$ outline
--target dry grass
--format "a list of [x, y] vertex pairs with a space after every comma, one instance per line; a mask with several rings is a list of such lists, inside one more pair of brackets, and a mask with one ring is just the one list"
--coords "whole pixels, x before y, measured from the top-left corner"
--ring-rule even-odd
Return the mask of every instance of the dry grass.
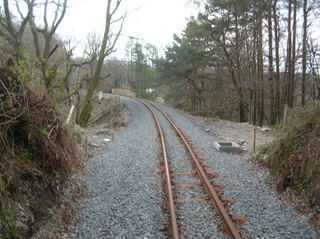
[[320, 122], [320, 114], [319, 110], [315, 110], [312, 112], [306, 112], [300, 121], [301, 122], [284, 131], [276, 141], [264, 147], [261, 151], [260, 155], [257, 156], [258, 160], [268, 167], [277, 178], [277, 183], [276, 187], [279, 192], [283, 192], [288, 188], [290, 188], [297, 193], [300, 193], [302, 196], [311, 207], [316, 206], [320, 206]]
[[[55, 109], [55, 103], [51, 101], [42, 93], [33, 91], [23, 84], [19, 76], [14, 72], [12, 63], [9, 60], [7, 66], [0, 66], [0, 195], [1, 199], [0, 204], [0, 232], [6, 233], [7, 238], [21, 238], [14, 231], [18, 218], [16, 218], [14, 204], [17, 200], [22, 206], [26, 204], [35, 216], [36, 220], [43, 215], [46, 207], [50, 207], [52, 199], [46, 201], [49, 197], [58, 199], [61, 187], [64, 181], [70, 177], [75, 171], [83, 166], [77, 142], [70, 129], [67, 128], [59, 118]], [[37, 207], [37, 200], [39, 200], [42, 206]], [[12, 221], [12, 226], [9, 225], [8, 218]], [[30, 224], [36, 223], [31, 220]]]

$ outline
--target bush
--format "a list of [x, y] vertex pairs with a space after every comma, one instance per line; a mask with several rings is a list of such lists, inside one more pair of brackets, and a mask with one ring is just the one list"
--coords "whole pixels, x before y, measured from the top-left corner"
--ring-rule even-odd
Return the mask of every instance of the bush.
[[[0, 66], [0, 199], [0, 233], [8, 238], [24, 238], [29, 234], [32, 229], [33, 224], [42, 216], [45, 209], [51, 205], [53, 200], [58, 199], [59, 192], [61, 184], [78, 168], [82, 167], [77, 143], [71, 131], [62, 123], [57, 114], [54, 105], [43, 93], [33, 91], [26, 86], [14, 70], [14, 65], [12, 60], [8, 60], [6, 66]], [[17, 206], [22, 207], [25, 212], [30, 212], [29, 219], [23, 226], [18, 215]], [[22, 227], [26, 227], [26, 231], [20, 232]]]
[[313, 112], [308, 111], [301, 115], [300, 119], [300, 123], [295, 125], [290, 128], [285, 129], [275, 142], [265, 146], [261, 149], [260, 154], [256, 159], [258, 160], [271, 169], [271, 173], [277, 177], [277, 188], [280, 192], [284, 191], [287, 187], [291, 187], [296, 191], [305, 195], [302, 195], [307, 199], [310, 206], [320, 205], [320, 114], [319, 110], [313, 110]]

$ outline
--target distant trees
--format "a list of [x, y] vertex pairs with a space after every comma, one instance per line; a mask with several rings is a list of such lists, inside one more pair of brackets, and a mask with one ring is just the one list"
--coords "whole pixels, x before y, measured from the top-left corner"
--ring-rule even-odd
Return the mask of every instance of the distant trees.
[[[139, 97], [148, 97], [146, 89], [156, 87], [160, 94], [165, 93], [174, 104], [197, 113], [215, 115], [237, 120], [241, 122], [250, 121], [261, 126], [267, 122], [272, 125], [280, 122], [285, 108], [299, 106], [307, 107], [318, 104], [320, 99], [319, 50], [317, 39], [313, 39], [312, 33], [319, 14], [320, 4], [319, 0], [202, 0], [192, 0], [204, 6], [196, 19], [191, 17], [181, 36], [174, 35], [172, 46], [168, 46], [163, 57], [159, 59], [157, 50], [153, 45], [144, 44], [142, 40], [131, 37], [127, 49], [127, 61], [106, 59], [114, 50], [122, 29], [125, 15], [121, 15], [119, 10], [122, 0], [107, 0], [104, 35], [101, 39], [96, 36], [91, 37], [87, 47], [84, 59], [73, 59], [72, 49], [67, 49], [63, 42], [57, 39], [56, 32], [67, 12], [67, 0], [29, 0], [13, 1], [3, 0], [0, 6], [0, 40], [6, 44], [17, 60], [23, 61], [27, 47], [31, 46], [29, 53], [32, 70], [36, 71], [34, 79], [40, 79], [41, 85], [49, 97], [56, 101], [71, 100], [71, 96], [77, 94], [78, 102], [78, 114], [77, 121], [81, 126], [86, 126], [91, 115], [93, 95], [99, 85], [106, 88], [111, 86], [129, 88], [135, 91]], [[25, 45], [26, 32], [31, 40]], [[79, 90], [84, 85], [83, 89], [80, 96]]]
[[139, 42], [139, 39], [131, 38], [127, 46], [128, 67], [129, 77], [127, 84], [136, 92], [139, 97], [146, 98], [147, 95], [146, 90], [151, 88], [153, 84], [155, 77], [155, 71], [154, 62], [158, 57], [158, 53], [157, 48], [153, 45], [148, 43], [146, 44]]
[[173, 45], [166, 50], [166, 57], [156, 61], [157, 69], [162, 75], [162, 83], [168, 85], [174, 92], [175, 97], [184, 96], [183, 99], [190, 104], [191, 110], [202, 110], [205, 106], [205, 99], [203, 96], [205, 92], [205, 79], [206, 53], [204, 47], [199, 44], [205, 40], [205, 36], [201, 34], [201, 29], [195, 21], [191, 20], [188, 24], [185, 32], [182, 37], [175, 36]]
[[[160, 66], [167, 66], [166, 73], [171, 74], [169, 65], [179, 59], [181, 52], [173, 49], [183, 48], [186, 52], [187, 47], [180, 43], [187, 40], [187, 34], [190, 30], [190, 25], [193, 25], [193, 39], [197, 39], [196, 44], [192, 43], [191, 46], [202, 50], [187, 52], [188, 57], [182, 57], [183, 60], [197, 58], [203, 56], [207, 59], [202, 62], [201, 68], [208, 74], [204, 74], [207, 89], [222, 81], [223, 90], [227, 95], [221, 96], [228, 102], [231, 107], [224, 107], [232, 112], [236, 110], [238, 114], [237, 120], [242, 122], [248, 120], [261, 126], [266, 122], [272, 125], [281, 120], [285, 106], [292, 108], [300, 105], [305, 106], [310, 105], [311, 101], [306, 100], [317, 92], [316, 81], [318, 62], [318, 51], [313, 40], [309, 30], [315, 22], [319, 7], [319, 0], [290, 0], [286, 1], [272, 0], [230, 0], [226, 1], [210, 0], [196, 1], [204, 6], [204, 11], [199, 14], [196, 20], [191, 18], [189, 23], [184, 31], [180, 42], [175, 41], [167, 50], [165, 61], [161, 62]], [[206, 100], [212, 102], [221, 102], [220, 93], [213, 90], [206, 96]], [[179, 61], [179, 69], [190, 66], [190, 62]], [[221, 112], [218, 105], [210, 107], [216, 112]], [[201, 75], [195, 75], [198, 81], [204, 80]], [[175, 78], [176, 83], [172, 82], [172, 85], [182, 82], [181, 79]], [[184, 96], [188, 96], [189, 92], [186, 90], [181, 92]], [[189, 76], [185, 75], [180, 77], [187, 81]], [[298, 19], [304, 19], [300, 23]]]
[[[308, 65], [307, 60], [309, 55], [310, 59], [313, 56], [311, 56], [313, 51], [312, 46], [312, 42], [310, 42], [310, 36], [308, 35], [310, 27], [312, 26], [312, 23], [315, 19], [315, 17], [319, 17], [319, 13], [320, 1], [316, 0], [303, 0], [302, 7], [303, 22], [302, 29], [302, 68], [301, 89], [301, 106], [305, 106], [306, 104], [306, 94], [307, 94], [306, 90], [307, 76], [308, 78], [307, 71]], [[309, 19], [312, 18], [314, 19]]]
[[310, 51], [308, 59], [309, 59], [307, 64], [310, 71], [309, 75], [311, 82], [311, 98], [313, 106], [320, 106], [320, 53], [319, 55], [320, 48], [318, 44], [315, 44], [312, 40], [310, 43]]
[[253, 31], [253, 27], [252, 23], [253, 19], [253, 14], [248, 11], [252, 7], [250, 2], [245, 0], [239, 1], [233, 0], [235, 1], [206, 1], [206, 12], [199, 14], [199, 27], [205, 29], [207, 37], [207, 41], [202, 44], [208, 47], [208, 56], [212, 59], [208, 60], [209, 64], [207, 64], [212, 70], [217, 72], [222, 70], [226, 72], [234, 91], [239, 111], [239, 119], [242, 123], [247, 120], [249, 116], [248, 100], [248, 96], [253, 89], [250, 85], [250, 73], [250, 69], [253, 65], [250, 55], [252, 54], [252, 46], [253, 42], [249, 39], [250, 35], [249, 33]]

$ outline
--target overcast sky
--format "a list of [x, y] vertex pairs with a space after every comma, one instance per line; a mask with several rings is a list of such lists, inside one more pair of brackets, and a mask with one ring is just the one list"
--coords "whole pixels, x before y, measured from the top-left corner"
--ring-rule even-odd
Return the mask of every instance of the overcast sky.
[[[144, 42], [153, 44], [160, 48], [164, 49], [168, 45], [172, 43], [174, 33], [180, 34], [184, 28], [189, 17], [197, 12], [194, 6], [188, 4], [189, 0], [124, 0], [121, 11], [128, 10], [128, 16], [126, 18], [122, 36], [117, 45], [117, 56], [124, 57], [124, 50], [129, 36], [144, 39]], [[72, 38], [74, 43], [79, 46], [85, 42], [86, 36], [90, 33], [96, 32], [101, 35], [103, 34], [105, 13], [107, 5], [107, 0], [69, 0], [69, 6], [70, 6], [62, 23], [57, 32], [65, 39]]]

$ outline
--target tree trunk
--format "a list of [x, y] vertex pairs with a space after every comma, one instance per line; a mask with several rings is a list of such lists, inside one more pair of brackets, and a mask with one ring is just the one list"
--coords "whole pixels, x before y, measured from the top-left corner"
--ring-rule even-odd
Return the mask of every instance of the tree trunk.
[[303, 5], [303, 31], [302, 50], [302, 75], [301, 94], [301, 106], [304, 107], [306, 102], [306, 81], [307, 61], [307, 38], [308, 18], [308, 14], [307, 10], [308, 0], [304, 0]]
[[94, 74], [89, 84], [89, 85], [84, 102], [83, 108], [82, 108], [78, 122], [77, 122], [80, 126], [85, 127], [87, 126], [90, 118], [93, 107], [92, 106], [92, 101], [94, 92], [101, 78], [101, 74], [104, 60], [107, 56], [111, 54], [120, 35], [125, 17], [125, 15], [117, 20], [123, 19], [119, 30], [117, 34], [115, 34], [115, 38], [111, 43], [110, 29], [113, 22], [112, 19], [114, 15], [117, 11], [122, 1], [123, 0], [119, 0], [115, 1], [115, 6], [112, 11], [111, 8], [112, 0], [108, 0], [107, 5], [104, 34], [103, 37], [97, 63]]
[[[255, 22], [253, 30], [253, 52], [252, 59], [254, 59], [253, 62], [252, 71], [253, 79], [253, 108], [252, 117], [253, 125], [257, 125], [257, 110], [258, 106], [257, 93], [257, 82], [258, 78], [257, 65], [257, 59], [258, 33], [258, 26], [257, 28], [258, 22], [258, 17], [256, 17], [255, 20]], [[254, 0], [254, 8], [257, 9], [257, 4]]]
[[279, 52], [280, 46], [279, 41], [280, 43], [279, 30], [278, 20], [277, 11], [277, 0], [274, 1], [273, 11], [274, 31], [275, 52], [275, 64], [276, 68], [275, 81], [275, 109], [277, 121], [279, 121], [281, 109], [280, 97], [281, 99], [280, 90], [280, 56]]
[[263, 15], [263, 0], [259, 0], [258, 13], [258, 19], [259, 17], [258, 26], [258, 62], [259, 90], [259, 126], [263, 127], [264, 119], [264, 77], [263, 72], [264, 74], [263, 63], [263, 31], [262, 27]]
[[242, 89], [243, 76], [241, 64], [241, 57], [240, 46], [239, 44], [240, 40], [239, 23], [238, 14], [236, 11], [235, 16], [235, 35], [236, 33], [235, 42], [236, 64], [236, 73], [238, 80], [238, 93], [240, 98], [239, 103], [239, 118], [240, 122], [246, 122], [247, 120], [247, 104], [244, 98], [243, 92]]
[[242, 99], [240, 99], [239, 106], [240, 122], [247, 122], [247, 106], [246, 102]]
[[269, 0], [268, 15], [268, 34], [269, 54], [269, 80], [269, 86], [270, 114], [270, 124], [273, 125], [275, 124], [275, 119], [274, 90], [274, 77], [273, 58], [273, 37], [272, 20], [272, 16], [273, 10], [272, 12], [273, 4], [273, 0]]
[[297, 19], [297, 0], [293, 0], [293, 17], [292, 36], [292, 55], [291, 74], [290, 91], [289, 106], [292, 108], [294, 104], [294, 100], [295, 82], [295, 73], [296, 55], [296, 37]]
[[290, 106], [290, 100], [291, 96], [290, 95], [291, 91], [292, 73], [292, 35], [292, 16], [291, 18], [292, 10], [292, 1], [290, 0], [288, 2], [288, 24], [287, 43], [287, 76], [284, 89], [285, 89], [284, 96], [284, 103]]
[[108, 0], [108, 3], [106, 16], [105, 29], [100, 51], [94, 75], [90, 82], [89, 88], [88, 88], [84, 102], [84, 105], [81, 111], [81, 112], [78, 123], [80, 126], [85, 127], [87, 126], [90, 118], [93, 107], [92, 106], [92, 101], [93, 95], [97, 85], [98, 85], [101, 75], [102, 68], [104, 60], [106, 54], [107, 44], [109, 37], [111, 19], [110, 10], [111, 4], [111, 0]]

